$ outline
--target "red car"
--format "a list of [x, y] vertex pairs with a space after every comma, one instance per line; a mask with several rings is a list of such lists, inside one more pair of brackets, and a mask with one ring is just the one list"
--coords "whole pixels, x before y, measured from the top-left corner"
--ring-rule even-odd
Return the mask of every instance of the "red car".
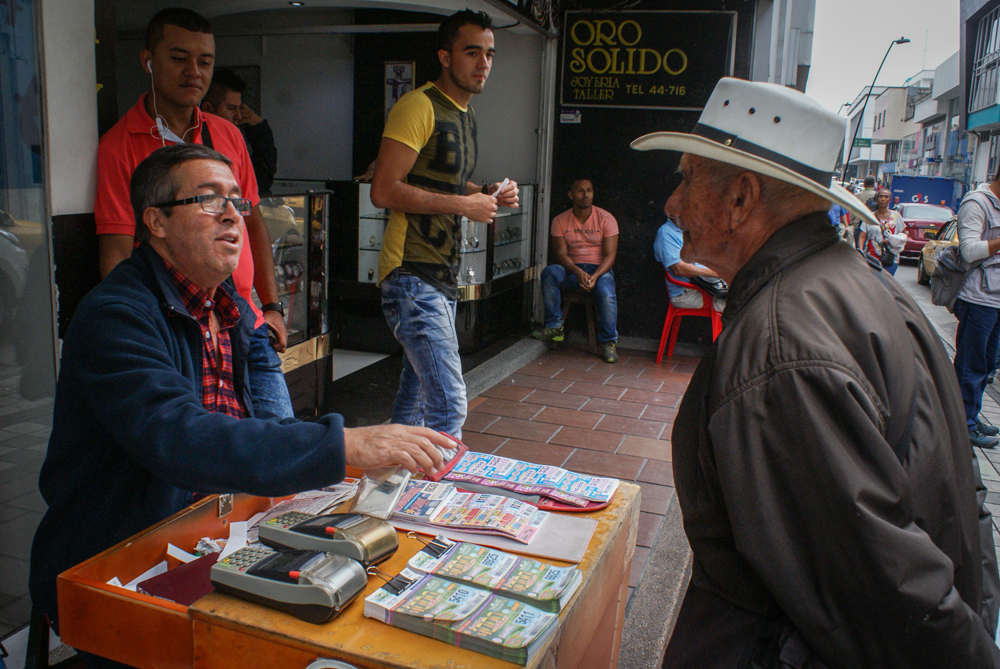
[[922, 249], [926, 242], [925, 233], [931, 231], [937, 231], [955, 214], [948, 206], [917, 203], [901, 203], [896, 206], [896, 210], [900, 215], [905, 223], [908, 239], [901, 254], [903, 257], [919, 259]]

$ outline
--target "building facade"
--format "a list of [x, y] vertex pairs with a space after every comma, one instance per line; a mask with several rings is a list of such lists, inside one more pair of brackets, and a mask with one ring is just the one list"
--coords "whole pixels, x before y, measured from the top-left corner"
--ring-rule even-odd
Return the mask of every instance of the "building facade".
[[886, 87], [870, 104], [873, 106], [874, 122], [871, 141], [873, 145], [882, 145], [884, 159], [876, 176], [881, 181], [898, 170], [901, 143], [904, 138], [919, 131], [919, 126], [911, 120], [906, 120], [910, 88], [905, 86]]
[[958, 98], [959, 116], [958, 126], [976, 137], [968, 141], [975, 144], [970, 172], [970, 186], [992, 179], [1000, 165], [997, 158], [1000, 151], [1000, 101], [998, 85], [998, 72], [1000, 68], [1000, 0], [960, 0], [960, 36]]

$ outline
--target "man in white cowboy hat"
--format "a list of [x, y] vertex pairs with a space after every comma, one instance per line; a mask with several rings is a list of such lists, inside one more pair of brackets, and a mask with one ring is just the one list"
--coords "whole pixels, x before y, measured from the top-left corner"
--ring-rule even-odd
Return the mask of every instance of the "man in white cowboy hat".
[[833, 201], [868, 221], [872, 216], [859, 200], [829, 183], [845, 134], [845, 120], [790, 88], [725, 78], [718, 83], [692, 134], [656, 133], [636, 139], [633, 148], [681, 151], [682, 182], [667, 202], [667, 212], [684, 233], [683, 260], [707, 265], [731, 285], [721, 333], [696, 370], [676, 417], [672, 434], [674, 478], [693, 555], [692, 576], [664, 660], [663, 667], [829, 667], [833, 668], [1000, 667], [1000, 651], [992, 640], [998, 612], [984, 592], [995, 592], [997, 570], [988, 512], [975, 499], [979, 481], [953, 369], [938, 336], [914, 302], [888, 276], [839, 239], [826, 214]]

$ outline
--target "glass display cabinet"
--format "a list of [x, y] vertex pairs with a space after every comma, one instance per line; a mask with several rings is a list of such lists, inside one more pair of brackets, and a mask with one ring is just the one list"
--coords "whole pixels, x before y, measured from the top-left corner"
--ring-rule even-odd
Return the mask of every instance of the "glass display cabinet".
[[[328, 302], [328, 257], [327, 230], [330, 207], [330, 193], [322, 190], [303, 190], [299, 188], [279, 188], [276, 183], [273, 196], [261, 199], [260, 207], [272, 244], [275, 275], [279, 296], [285, 312], [284, 318], [288, 339], [286, 351], [280, 355], [296, 416], [302, 418], [316, 416], [324, 401], [324, 380], [332, 371], [330, 329]], [[260, 300], [254, 293], [255, 300], [260, 307]]]
[[[462, 240], [460, 254], [459, 285], [464, 287], [479, 286], [528, 271], [531, 259], [534, 213], [534, 184], [519, 185], [520, 206], [516, 209], [501, 208], [492, 223], [476, 223], [462, 217]], [[482, 291], [465, 289], [460, 299], [477, 299], [482, 297]]]
[[[479, 223], [463, 218], [458, 276], [459, 292], [456, 323], [462, 351], [473, 350], [500, 336], [515, 332], [531, 319], [531, 280], [538, 274], [530, 264], [532, 259], [535, 217], [535, 185], [519, 185], [520, 208], [514, 209], [502, 208], [493, 222]], [[370, 184], [354, 182], [325, 182], [332, 194], [330, 269], [331, 287], [331, 308], [340, 347], [349, 349], [388, 353], [398, 351], [399, 347], [384, 321], [380, 305], [381, 295], [377, 285], [379, 255], [389, 211], [374, 207], [370, 199]]]

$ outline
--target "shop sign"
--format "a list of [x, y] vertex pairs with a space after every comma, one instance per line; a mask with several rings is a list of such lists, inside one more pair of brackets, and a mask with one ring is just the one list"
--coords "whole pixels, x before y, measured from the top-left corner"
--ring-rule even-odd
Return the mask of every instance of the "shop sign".
[[571, 12], [564, 16], [561, 104], [576, 107], [616, 107], [701, 110], [719, 79], [733, 73], [733, 54], [736, 31], [736, 12], [697, 11]]

